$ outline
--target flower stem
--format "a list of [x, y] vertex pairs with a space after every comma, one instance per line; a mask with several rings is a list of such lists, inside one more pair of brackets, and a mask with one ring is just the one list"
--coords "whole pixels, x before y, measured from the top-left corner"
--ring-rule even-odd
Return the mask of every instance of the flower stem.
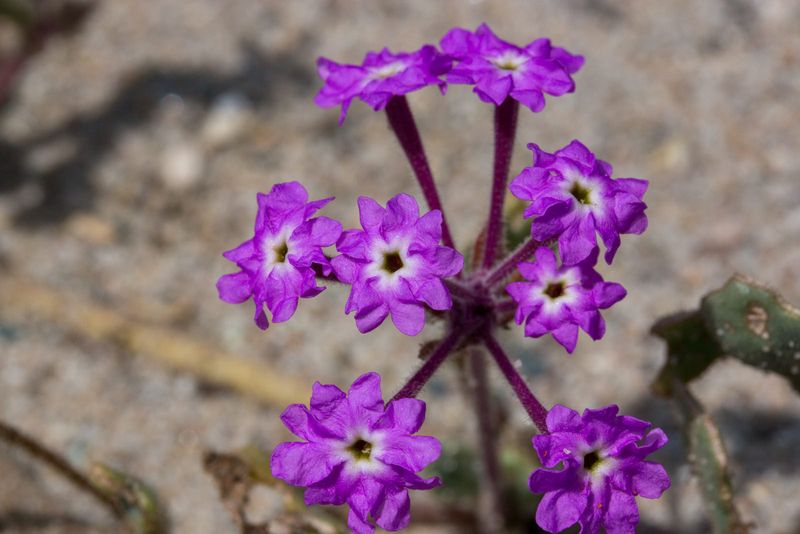
[[470, 351], [470, 363], [472, 378], [474, 382], [474, 393], [473, 397], [475, 410], [478, 422], [479, 443], [483, 464], [484, 477], [486, 484], [482, 485], [480, 518], [483, 531], [488, 532], [498, 532], [502, 530], [502, 522], [503, 514], [501, 477], [497, 444], [498, 429], [495, 428], [487, 372], [484, 358], [486, 353], [475, 346]]
[[4, 441], [10, 445], [18, 447], [26, 452], [34, 458], [46, 464], [72, 483], [76, 487], [90, 495], [102, 504], [118, 519], [123, 519], [124, 511], [114, 499], [104, 493], [89, 479], [73, 467], [61, 456], [45, 447], [31, 437], [5, 423], [0, 422], [0, 441]]
[[404, 151], [415, 174], [430, 209], [438, 209], [442, 215], [442, 237], [444, 245], [455, 249], [454, 244], [434, 180], [414, 118], [405, 96], [395, 96], [390, 99], [385, 109], [389, 123]]
[[490, 333], [486, 333], [484, 337], [484, 343], [493, 357], [518, 398], [539, 431], [544, 434], [548, 433], [546, 422], [548, 410], [541, 404], [528, 387], [524, 379], [518, 372], [494, 337]]
[[452, 351], [462, 335], [460, 331], [452, 330], [444, 337], [424, 363], [412, 376], [392, 399], [393, 400], [404, 398], [412, 398], [416, 396]]
[[519, 263], [528, 259], [534, 254], [536, 250], [542, 243], [530, 237], [512, 253], [505, 258], [500, 264], [487, 275], [485, 281], [486, 285], [490, 287], [500, 282], [516, 270]]
[[475, 300], [478, 296], [473, 289], [457, 280], [451, 278], [443, 280], [443, 281], [453, 297], [459, 298], [465, 300]]
[[505, 193], [517, 124], [519, 103], [508, 96], [504, 102], [495, 108], [494, 124], [495, 134], [495, 149], [491, 200], [483, 264], [484, 268], [489, 268], [494, 264], [502, 239], [502, 218]]

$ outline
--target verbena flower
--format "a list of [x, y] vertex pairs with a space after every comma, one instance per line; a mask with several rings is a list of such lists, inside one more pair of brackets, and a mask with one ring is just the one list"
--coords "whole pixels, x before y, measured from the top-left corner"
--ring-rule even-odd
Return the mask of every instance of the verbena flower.
[[649, 455], [664, 446], [668, 440], [663, 431], [657, 428], [648, 431], [651, 423], [627, 416], [618, 416], [618, 406], [612, 405], [596, 410], [586, 409], [581, 417], [576, 411], [556, 404], [548, 413], [547, 426], [550, 434], [534, 436], [533, 444], [544, 468], [552, 468], [562, 463], [562, 470], [538, 469], [530, 476], [529, 485], [531, 492], [545, 494], [536, 513], [537, 525], [549, 532], [559, 532], [578, 522], [582, 533], [593, 534], [600, 532], [601, 526], [609, 534], [633, 533], [639, 518], [635, 496], [657, 499], [671, 484], [663, 465], [644, 460]]
[[535, 253], [536, 263], [519, 263], [518, 270], [529, 281], [513, 282], [507, 286], [507, 291], [518, 304], [515, 318], [518, 325], [525, 323], [525, 336], [539, 337], [549, 332], [570, 354], [576, 346], [579, 326], [595, 340], [602, 338], [605, 332], [605, 323], [599, 311], [609, 307], [623, 298], [627, 292], [620, 284], [604, 281], [596, 271], [587, 265], [559, 266], [554, 253], [548, 247], [539, 247]]
[[321, 248], [333, 245], [340, 236], [342, 228], [340, 223], [327, 217], [309, 218], [334, 198], [329, 198], [308, 202], [308, 193], [299, 182], [288, 182], [274, 185], [269, 194], [258, 193], [258, 210], [255, 223], [254, 236], [235, 248], [224, 253], [224, 257], [233, 262], [240, 268], [240, 272], [224, 275], [218, 280], [217, 287], [220, 299], [232, 303], [241, 303], [252, 298], [255, 304], [254, 320], [261, 329], [268, 328], [268, 320], [263, 308], [265, 304], [270, 311], [274, 322], [286, 321], [294, 314], [300, 297], [307, 298], [315, 296], [326, 288], [317, 286], [313, 264], [318, 264], [324, 274], [329, 274], [332, 269]]
[[305, 487], [305, 501], [307, 505], [319, 504], [350, 505], [348, 524], [355, 534], [371, 533], [375, 530], [369, 516], [382, 528], [392, 531], [404, 528], [410, 520], [409, 489], [431, 489], [441, 484], [437, 477], [425, 479], [415, 475], [440, 456], [441, 444], [435, 437], [411, 435], [419, 430], [425, 418], [425, 402], [411, 398], [393, 400], [384, 407], [378, 373], [369, 373], [361, 376], [352, 384], [347, 394], [334, 385], [323, 385], [318, 382], [314, 385], [309, 409], [300, 403], [289, 406], [280, 417], [286, 427], [304, 441], [281, 443], [273, 452], [270, 463], [272, 475], [293, 485]]
[[569, 265], [580, 263], [598, 251], [596, 232], [600, 235], [606, 248], [605, 261], [610, 264], [620, 244], [620, 234], [640, 234], [647, 228], [646, 205], [642, 200], [648, 186], [647, 180], [631, 178], [611, 179], [612, 167], [595, 156], [589, 149], [577, 140], [573, 140], [570, 144], [552, 154], [542, 151], [536, 143], [527, 145], [534, 153], [533, 165], [524, 169], [510, 184], [510, 190], [518, 198], [531, 202], [524, 212], [525, 218], [534, 217], [530, 233], [535, 240], [544, 241], [557, 238], [562, 263]]
[[430, 85], [438, 85], [443, 94], [446, 89], [446, 82], [439, 78], [450, 69], [451, 59], [439, 53], [432, 45], [425, 45], [417, 51], [394, 53], [385, 48], [379, 52], [369, 52], [361, 65], [340, 64], [323, 57], [317, 60], [318, 73], [324, 83], [314, 100], [321, 107], [333, 107], [341, 105], [339, 124], [344, 122], [350, 104], [353, 98], [359, 98], [377, 111], [383, 109], [392, 97], [406, 94]]
[[440, 245], [442, 220], [441, 211], [433, 210], [420, 217], [418, 204], [411, 195], [400, 194], [388, 201], [386, 209], [370, 198], [361, 196], [358, 200], [362, 230], [348, 230], [343, 232], [336, 245], [341, 255], [334, 258], [331, 263], [338, 279], [352, 287], [345, 309], [346, 314], [354, 311], [357, 328], [363, 333], [374, 330], [389, 314], [398, 330], [407, 335], [416, 335], [423, 329], [425, 321], [425, 305], [435, 310], [448, 310], [452, 305], [451, 296], [441, 279], [456, 275], [463, 268], [463, 256], [454, 249]]
[[482, 24], [473, 32], [460, 28], [451, 29], [440, 41], [442, 51], [456, 59], [456, 63], [446, 77], [449, 83], [474, 85], [474, 91], [483, 101], [500, 105], [509, 96], [537, 113], [545, 107], [544, 93], [557, 96], [574, 91], [575, 85], [570, 75], [578, 71], [583, 64], [583, 57], [571, 54], [563, 48], [551, 46], [550, 39], [538, 39], [523, 47], [518, 46], [499, 39], [486, 24]]

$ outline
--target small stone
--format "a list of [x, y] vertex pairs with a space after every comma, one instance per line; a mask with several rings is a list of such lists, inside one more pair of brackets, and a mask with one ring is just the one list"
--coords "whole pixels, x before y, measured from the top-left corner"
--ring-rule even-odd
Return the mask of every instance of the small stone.
[[113, 225], [107, 221], [91, 214], [76, 214], [69, 219], [66, 227], [68, 232], [79, 239], [95, 245], [107, 245], [113, 243], [116, 239], [116, 231]]
[[205, 165], [204, 156], [201, 150], [196, 145], [186, 142], [180, 142], [166, 148], [162, 156], [160, 175], [164, 184], [170, 189], [178, 191], [186, 190], [197, 183], [203, 173]]
[[242, 95], [238, 93], [225, 93], [216, 99], [203, 124], [200, 131], [200, 136], [203, 143], [210, 148], [214, 148], [226, 145], [240, 138], [247, 128], [252, 112], [252, 107], [249, 101]]
[[254, 524], [258, 524], [265, 523], [277, 513], [276, 501], [280, 502], [276, 497], [276, 491], [262, 485], [256, 485], [249, 491], [246, 507], [244, 511], [248, 522]]

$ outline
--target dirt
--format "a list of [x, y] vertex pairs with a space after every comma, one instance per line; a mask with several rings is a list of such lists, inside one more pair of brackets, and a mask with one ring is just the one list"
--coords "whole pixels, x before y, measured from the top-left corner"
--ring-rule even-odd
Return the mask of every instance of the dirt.
[[[673, 408], [649, 394], [648, 384], [663, 361], [663, 346], [647, 332], [660, 315], [690, 307], [738, 270], [777, 287], [791, 303], [800, 303], [800, 160], [797, 156], [800, 133], [800, 4], [790, 0], [562, 1], [232, 1], [119, 0], [98, 3], [80, 32], [53, 41], [26, 68], [0, 118], [0, 177], [0, 276], [22, 276], [120, 310], [133, 321], [161, 325], [219, 346], [245, 359], [262, 361], [310, 386], [316, 379], [345, 386], [364, 371], [380, 371], [388, 394], [413, 370], [420, 343], [436, 338], [438, 326], [429, 326], [419, 339], [404, 337], [388, 324], [365, 336], [342, 311], [347, 292], [335, 287], [301, 304], [294, 319], [261, 332], [251, 323], [251, 308], [219, 302], [213, 282], [231, 267], [219, 254], [250, 236], [256, 193], [288, 178], [302, 181], [314, 197], [337, 196], [325, 213], [352, 227], [357, 224], [356, 197], [367, 194], [383, 201], [403, 190], [422, 197], [383, 116], [355, 102], [343, 127], [336, 126], [338, 111], [318, 109], [311, 100], [319, 85], [313, 66], [318, 55], [356, 63], [368, 49], [408, 49], [437, 40], [450, 27], [488, 22], [502, 37], [521, 43], [543, 35], [587, 58], [573, 95], [549, 99], [544, 113], [521, 112], [512, 172], [529, 163], [528, 141], [553, 151], [577, 137], [614, 166], [616, 175], [650, 179], [648, 232], [625, 238], [613, 266], [599, 268], [605, 277], [625, 284], [629, 297], [607, 312], [607, 336], [597, 343], [583, 336], [571, 357], [550, 339], [530, 340], [514, 329], [501, 336], [542, 400], [581, 409], [617, 402], [624, 412], [654, 421], [674, 437], [658, 458], [669, 468], [674, 486], [659, 502], [639, 501], [645, 528], [670, 532], [700, 532], [703, 528], [698, 489], [682, 459], [683, 445]], [[0, 418], [32, 434], [82, 468], [99, 459], [152, 483], [166, 507], [175, 532], [222, 533], [237, 531], [201, 461], [205, 450], [231, 451], [252, 443], [266, 450], [289, 436], [277, 418], [283, 407], [266, 405], [168, 368], [150, 358], [33, 317], [0, 321]], [[725, 361], [692, 387], [719, 423], [732, 457], [735, 489], [743, 514], [759, 532], [792, 534], [800, 523], [797, 494], [800, 400], [781, 378]], [[484, 222], [491, 165], [491, 110], [464, 87], [453, 86], [444, 98], [431, 88], [410, 97], [458, 244], [464, 249]], [[0, 447], [0, 532], [113, 532], [115, 524], [95, 503], [18, 452]], [[475, 430], [454, 369], [447, 368], [422, 395], [429, 403], [426, 430], [450, 442], [472, 442]], [[523, 433], [531, 427], [495, 372], [493, 385], [512, 407], [512, 423]]]

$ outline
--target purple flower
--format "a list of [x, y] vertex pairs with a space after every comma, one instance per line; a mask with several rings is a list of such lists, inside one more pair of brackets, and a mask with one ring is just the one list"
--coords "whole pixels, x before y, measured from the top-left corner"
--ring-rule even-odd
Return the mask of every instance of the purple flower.
[[625, 297], [627, 291], [620, 284], [603, 281], [600, 275], [586, 264], [559, 267], [554, 253], [546, 247], [540, 247], [535, 251], [536, 263], [523, 262], [518, 265], [519, 272], [529, 281], [525, 282], [513, 282], [507, 286], [506, 290], [518, 304], [515, 318], [518, 325], [525, 322], [525, 336], [537, 338], [549, 332], [570, 354], [576, 346], [579, 326], [596, 341], [604, 335], [605, 323], [598, 310], [607, 308]]
[[578, 71], [584, 63], [583, 57], [571, 54], [562, 48], [551, 46], [550, 39], [537, 39], [523, 48], [499, 39], [486, 24], [481, 24], [474, 33], [462, 28], [454, 28], [443, 37], [440, 43], [445, 53], [455, 58], [457, 62], [447, 76], [448, 83], [474, 84], [474, 91], [483, 101], [500, 105], [509, 96], [537, 113], [545, 107], [544, 93], [557, 96], [574, 91], [575, 85], [570, 75]]
[[525, 218], [534, 217], [531, 228], [532, 238], [541, 241], [546, 241], [557, 237], [562, 263], [569, 265], [580, 263], [599, 251], [595, 233], [599, 233], [606, 247], [605, 260], [610, 264], [620, 244], [620, 233], [639, 234], [647, 229], [646, 205], [642, 200], [648, 185], [648, 181], [631, 178], [611, 179], [612, 169], [609, 164], [596, 158], [591, 151], [577, 140], [573, 140], [570, 144], [550, 155], [534, 144], [527, 145], [534, 153], [534, 164], [524, 169], [510, 184], [510, 190], [517, 197], [531, 202], [524, 212]]
[[544, 468], [552, 468], [562, 463], [562, 470], [538, 469], [530, 476], [529, 485], [531, 492], [545, 494], [537, 510], [536, 519], [539, 526], [548, 532], [559, 532], [578, 522], [582, 533], [597, 534], [603, 527], [608, 534], [633, 533], [639, 520], [635, 496], [656, 499], [670, 487], [670, 480], [663, 466], [643, 459], [667, 443], [667, 437], [661, 429], [648, 430], [652, 424], [629, 416], [617, 416], [618, 408], [615, 404], [598, 410], [585, 410], [582, 417], [575, 411], [556, 404], [548, 413], [546, 422], [550, 434], [534, 436], [533, 444]]
[[342, 254], [331, 261], [335, 274], [341, 282], [353, 285], [345, 309], [346, 314], [354, 310], [357, 327], [363, 333], [373, 330], [390, 314], [394, 325], [405, 335], [417, 335], [423, 328], [425, 320], [425, 305], [435, 310], [448, 310], [452, 305], [451, 296], [441, 279], [456, 275], [463, 268], [463, 257], [457, 250], [440, 245], [442, 218], [440, 210], [432, 210], [420, 218], [417, 201], [408, 194], [400, 194], [388, 201], [386, 209], [370, 198], [361, 196], [358, 200], [362, 230], [346, 230], [337, 242], [337, 249]]
[[287, 321], [295, 312], [299, 297], [307, 298], [314, 297], [325, 289], [316, 285], [316, 274], [311, 264], [318, 264], [324, 274], [330, 274], [331, 267], [321, 249], [336, 242], [342, 231], [341, 223], [326, 217], [309, 218], [334, 198], [328, 198], [308, 203], [308, 193], [299, 182], [288, 182], [274, 185], [268, 195], [258, 193], [258, 210], [255, 223], [254, 237], [235, 248], [224, 253], [224, 257], [233, 262], [240, 268], [240, 272], [224, 275], [218, 280], [217, 287], [220, 299], [232, 303], [241, 303], [252, 297], [255, 303], [254, 321], [262, 329], [268, 328], [268, 320], [263, 310], [265, 303], [270, 311], [274, 322]]
[[418, 90], [428, 85], [438, 84], [443, 94], [446, 89], [446, 83], [438, 77], [450, 71], [451, 59], [441, 54], [432, 45], [426, 45], [414, 52], [402, 52], [394, 54], [385, 48], [379, 52], [369, 52], [361, 65], [339, 64], [323, 57], [317, 60], [318, 72], [324, 84], [315, 98], [316, 104], [322, 107], [334, 107], [341, 104], [340, 125], [344, 122], [350, 104], [353, 98], [358, 97], [377, 111], [384, 109], [391, 98]]
[[374, 533], [374, 527], [369, 516], [383, 529], [394, 531], [406, 527], [410, 519], [410, 505], [408, 489], [431, 489], [441, 484], [437, 477], [425, 479], [415, 475], [440, 456], [441, 444], [436, 438], [428, 436], [412, 436], [421, 426], [425, 417], [425, 402], [411, 398], [392, 400], [385, 407], [380, 388], [380, 376], [374, 372], [360, 376], [352, 385], [347, 394], [334, 385], [315, 383], [309, 408], [301, 404], [290, 405], [280, 416], [286, 427], [304, 441], [281, 443], [273, 452], [270, 463], [272, 475], [293, 485], [306, 487], [305, 498], [306, 505], [319, 504], [350, 505], [348, 524], [355, 534]]

